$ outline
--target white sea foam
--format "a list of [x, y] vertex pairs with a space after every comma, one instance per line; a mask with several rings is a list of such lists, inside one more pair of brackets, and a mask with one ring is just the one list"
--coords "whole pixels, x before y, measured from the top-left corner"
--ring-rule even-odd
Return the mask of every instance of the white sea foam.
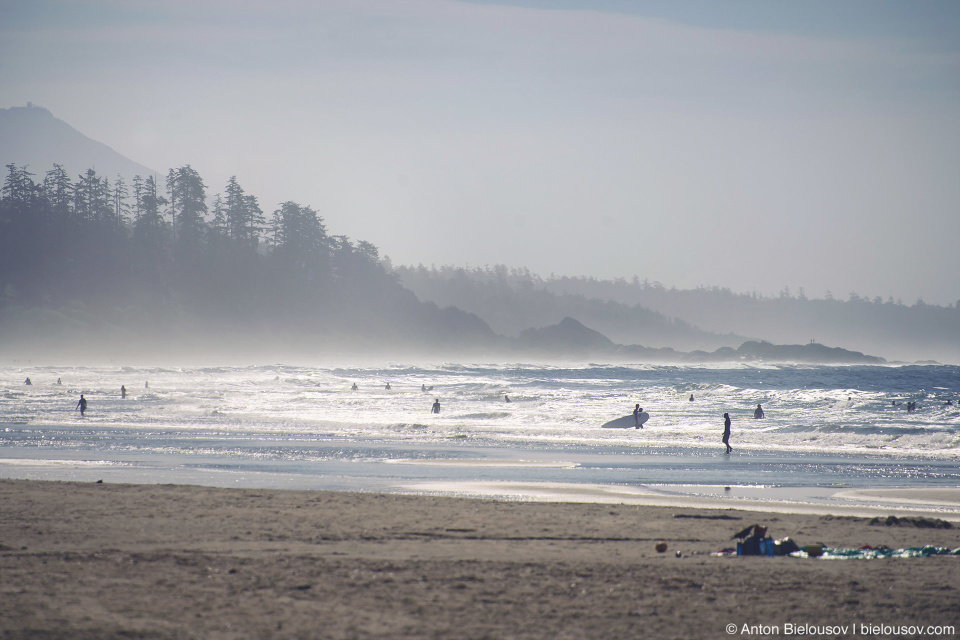
[[[183, 369], [130, 367], [94, 368], [0, 367], [0, 456], [6, 459], [111, 461], [172, 470], [232, 469], [248, 484], [256, 474], [288, 474], [347, 488], [362, 481], [385, 484], [418, 476], [422, 480], [523, 480], [601, 482], [625, 485], [642, 482], [723, 484], [727, 482], [854, 486], [872, 483], [935, 485], [957, 484], [956, 460], [960, 455], [960, 366], [813, 367], [777, 366], [696, 367], [520, 364], [476, 365], [448, 363], [433, 365], [340, 368], [272, 366]], [[599, 429], [602, 423], [630, 412], [637, 402], [652, 416], [643, 429]], [[732, 416], [732, 457], [719, 457], [724, 411]], [[90, 404], [84, 418], [74, 409], [82, 392]], [[755, 405], [762, 404], [767, 418], [753, 420]], [[907, 401], [917, 401], [917, 412], [906, 412]], [[440, 414], [430, 413], [434, 400], [441, 401]], [[383, 461], [402, 461], [407, 464], [383, 466]]]

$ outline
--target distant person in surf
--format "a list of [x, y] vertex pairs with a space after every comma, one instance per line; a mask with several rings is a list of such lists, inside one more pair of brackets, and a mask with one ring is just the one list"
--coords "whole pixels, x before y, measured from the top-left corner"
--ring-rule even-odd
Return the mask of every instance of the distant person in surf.
[[355, 391], [358, 390], [358, 385], [355, 383], [352, 384], [351, 390]]
[[689, 398], [689, 401], [692, 402], [694, 401], [694, 396], [692, 393]]
[[763, 410], [760, 404], [758, 404], [757, 407], [754, 412], [754, 418], [757, 419], [761, 419], [765, 417], [765, 415]]
[[75, 410], [79, 408], [82, 418], [87, 407], [87, 402], [82, 393], [79, 400]]
[[642, 429], [643, 427], [640, 421], [640, 415], [643, 411], [639, 404], [636, 404], [633, 413], [634, 421], [635, 425], [635, 429]]
[[122, 399], [125, 399], [126, 395], [126, 390], [124, 385], [122, 385], [121, 388], [121, 395]]
[[386, 391], [387, 390], [391, 390], [391, 385], [388, 381], [385, 386]]
[[24, 384], [28, 386], [32, 386], [32, 383], [29, 377], [27, 377], [24, 383]]
[[729, 454], [732, 450], [729, 444], [729, 440], [731, 431], [731, 421], [730, 417], [728, 413], [724, 413], [724, 429], [722, 439], [723, 444], [726, 446], [726, 453]]
[[505, 394], [504, 398], [506, 403], [510, 403], [511, 401], [508, 395]]
[[437, 414], [441, 413], [440, 412], [440, 406], [439, 399], [435, 399], [435, 401], [433, 405], [432, 406], [432, 413]]

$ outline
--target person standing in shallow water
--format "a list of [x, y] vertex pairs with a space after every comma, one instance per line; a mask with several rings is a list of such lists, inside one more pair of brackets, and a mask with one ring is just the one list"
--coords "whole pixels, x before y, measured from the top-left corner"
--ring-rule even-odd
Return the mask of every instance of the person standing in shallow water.
[[729, 454], [732, 450], [729, 444], [729, 439], [731, 431], [731, 421], [730, 417], [728, 413], [724, 413], [724, 430], [722, 438], [722, 442], [726, 447], [726, 453]]
[[87, 407], [87, 402], [82, 393], [78, 402], [77, 409], [79, 409], [82, 418]]
[[432, 406], [432, 413], [437, 414], [441, 413], [440, 412], [440, 406], [439, 399], [435, 399], [435, 401], [433, 405]]
[[635, 425], [635, 429], [643, 428], [640, 422], [639, 416], [643, 411], [639, 404], [636, 404], [633, 413], [634, 421]]

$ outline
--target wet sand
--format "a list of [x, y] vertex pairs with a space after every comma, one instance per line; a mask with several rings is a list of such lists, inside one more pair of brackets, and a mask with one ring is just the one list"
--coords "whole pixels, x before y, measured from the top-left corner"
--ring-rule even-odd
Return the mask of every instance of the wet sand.
[[[960, 525], [938, 529], [929, 517], [873, 525], [871, 518], [602, 503], [529, 502], [384, 494], [0, 480], [0, 638], [667, 638], [784, 637], [787, 625], [846, 626], [847, 630], [818, 637], [850, 637], [850, 626], [952, 625], [960, 632], [960, 557], [847, 560], [715, 556], [711, 553], [734, 545], [731, 535], [753, 523], [767, 525], [771, 536], [850, 549], [863, 545], [960, 547]], [[777, 627], [777, 633], [743, 634], [745, 624]], [[659, 541], [667, 542], [667, 554], [654, 550]]]

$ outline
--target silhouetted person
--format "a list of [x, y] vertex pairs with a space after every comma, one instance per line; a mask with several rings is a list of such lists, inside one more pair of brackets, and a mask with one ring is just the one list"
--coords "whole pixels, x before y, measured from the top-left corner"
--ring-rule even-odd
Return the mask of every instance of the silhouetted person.
[[29, 377], [28, 376], [25, 380], [24, 384], [31, 387], [32, 383]]
[[353, 383], [351, 390], [355, 391], [358, 390], [358, 385], [355, 383]]
[[506, 403], [510, 403], [511, 401], [508, 395], [505, 394], [505, 401]]
[[387, 390], [391, 390], [391, 386], [389, 382], [387, 384], [386, 382], [385, 389]]
[[81, 413], [82, 418], [87, 407], [87, 402], [82, 393], [78, 402], [77, 409], [79, 409]]
[[122, 385], [121, 388], [121, 395], [122, 399], [125, 399], [126, 395], [126, 390], [124, 385]]
[[758, 404], [756, 409], [754, 413], [754, 418], [756, 419], [760, 419], [765, 417], [764, 411], [763, 410], [760, 404]]
[[692, 393], [689, 398], [689, 401], [692, 402], [694, 401], [694, 396]]
[[440, 412], [440, 406], [439, 399], [435, 399], [435, 401], [433, 405], [432, 406], [432, 413], [437, 414], [441, 413]]
[[640, 423], [640, 419], [639, 417], [643, 410], [638, 403], [637, 405], [636, 403], [633, 413], [635, 425], [635, 429], [639, 429], [643, 427]]
[[426, 392], [427, 390], [426, 385], [424, 384], [421, 385], [421, 390], [422, 392]]
[[61, 377], [60, 379], [58, 376], [57, 385], [62, 385]]
[[149, 388], [149, 382], [147, 381], [145, 381], [145, 388]]
[[728, 413], [724, 413], [724, 430], [722, 438], [722, 442], [726, 447], [726, 453], [730, 453], [732, 449], [729, 444], [729, 440], [731, 431], [731, 421], [730, 417]]

